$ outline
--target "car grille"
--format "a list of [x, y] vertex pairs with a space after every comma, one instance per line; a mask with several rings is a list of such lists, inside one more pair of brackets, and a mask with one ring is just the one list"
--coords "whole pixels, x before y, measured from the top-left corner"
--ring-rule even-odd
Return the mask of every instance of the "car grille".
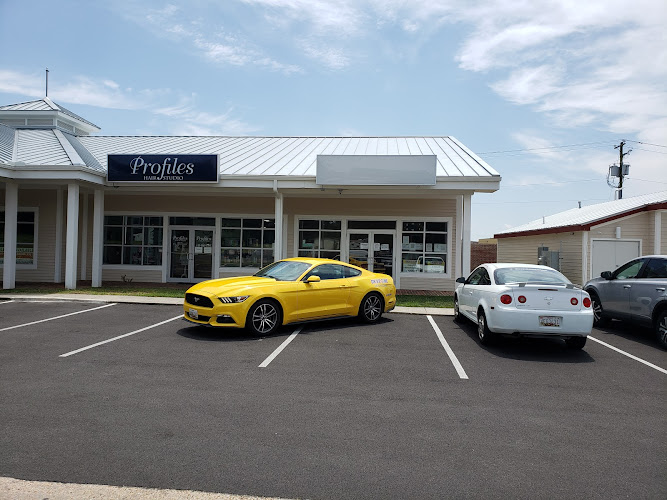
[[201, 307], [211, 308], [213, 307], [213, 303], [208, 297], [200, 295], [190, 293], [186, 293], [185, 298], [186, 302], [193, 305]]

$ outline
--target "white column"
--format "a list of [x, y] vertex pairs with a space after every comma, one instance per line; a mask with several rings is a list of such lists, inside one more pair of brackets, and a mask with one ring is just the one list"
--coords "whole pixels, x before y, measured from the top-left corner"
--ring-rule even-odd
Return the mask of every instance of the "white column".
[[582, 266], [581, 285], [585, 284], [588, 280], [589, 271], [588, 270], [589, 258], [589, 254], [588, 250], [589, 246], [589, 231], [582, 231], [582, 253], [581, 257], [582, 261]]
[[[654, 254], [658, 255], [662, 255], [661, 246], [661, 238], [662, 240], [661, 230], [662, 220], [661, 222], [662, 211], [655, 211], [654, 240]], [[665, 249], [666, 254], [667, 253], [667, 249]]]
[[103, 245], [104, 200], [104, 193], [103, 189], [95, 189], [94, 193], [93, 216], [93, 231], [92, 254], [92, 278], [92, 287], [102, 287], [102, 281]]
[[89, 198], [88, 194], [83, 194], [82, 199], [82, 213], [81, 232], [80, 267], [80, 280], [86, 280], [87, 270], [87, 261], [88, 239], [88, 222], [89, 202]]
[[5, 214], [4, 245], [3, 284], [3, 289], [15, 289], [16, 263], [17, 222], [18, 208], [18, 184], [9, 180], [5, 182]]
[[68, 184], [67, 209], [66, 248], [65, 271], [65, 289], [76, 289], [77, 267], [78, 234], [79, 214], [79, 186], [76, 184]]
[[467, 194], [463, 196], [463, 220], [462, 251], [462, 272], [464, 276], [468, 276], [470, 272], [471, 256], [471, 195]]
[[283, 194], [276, 192], [275, 197], [275, 234], [274, 257], [275, 260], [279, 260], [284, 257], [283, 232]]
[[215, 223], [215, 227], [213, 247], [213, 278], [217, 280], [220, 276], [219, 273], [221, 254], [221, 218], [218, 216], [216, 216]]
[[164, 215], [163, 218], [163, 230], [162, 263], [162, 282], [165, 283], [168, 281], [169, 273], [169, 266], [171, 258], [170, 251], [171, 247], [169, 225], [169, 216]]
[[456, 257], [455, 261], [454, 278], [455, 279], [463, 276], [462, 268], [461, 247], [462, 234], [464, 222], [463, 221], [463, 195], [456, 197], [456, 221], [455, 244], [455, 253]]
[[54, 265], [54, 283], [58, 283], [62, 282], [62, 256], [63, 234], [63, 190], [58, 186], [56, 194], [55, 234]]

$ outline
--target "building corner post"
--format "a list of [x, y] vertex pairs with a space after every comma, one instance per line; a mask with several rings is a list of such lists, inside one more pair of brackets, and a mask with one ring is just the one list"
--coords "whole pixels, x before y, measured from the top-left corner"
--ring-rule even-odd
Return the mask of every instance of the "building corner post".
[[17, 219], [18, 215], [18, 184], [8, 180], [5, 183], [5, 208], [4, 249], [3, 272], [3, 289], [11, 289], [15, 288], [16, 268]]
[[284, 257], [283, 230], [283, 221], [284, 199], [282, 193], [276, 192], [275, 197], [275, 239], [274, 258], [276, 261], [281, 259]]
[[65, 283], [65, 289], [76, 289], [77, 273], [79, 209], [79, 184], [70, 183], [67, 188], [67, 212], [66, 235]]
[[93, 226], [92, 259], [92, 272], [91, 283], [92, 287], [102, 287], [102, 265], [103, 261], [102, 257], [103, 247], [104, 199], [104, 189], [95, 189], [94, 193], [93, 214]]
[[464, 276], [470, 275], [471, 257], [471, 194], [467, 194], [463, 196], [463, 223], [462, 246], [462, 272]]

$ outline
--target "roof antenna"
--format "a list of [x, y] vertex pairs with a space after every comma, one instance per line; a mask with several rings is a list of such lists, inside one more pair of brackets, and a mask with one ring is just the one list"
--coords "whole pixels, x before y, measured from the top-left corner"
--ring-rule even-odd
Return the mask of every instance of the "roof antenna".
[[46, 69], [46, 90], [45, 94], [47, 98], [48, 96], [48, 77], [49, 71], [47, 67]]

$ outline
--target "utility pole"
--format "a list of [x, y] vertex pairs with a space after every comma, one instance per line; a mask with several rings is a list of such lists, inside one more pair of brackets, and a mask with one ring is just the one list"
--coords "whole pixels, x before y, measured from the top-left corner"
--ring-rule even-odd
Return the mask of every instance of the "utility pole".
[[618, 195], [618, 199], [622, 199], [622, 192], [624, 173], [624, 169], [623, 158], [633, 150], [628, 150], [624, 154], [623, 149], [626, 142], [623, 139], [618, 146], [614, 146], [614, 149], [619, 149], [619, 178]]

